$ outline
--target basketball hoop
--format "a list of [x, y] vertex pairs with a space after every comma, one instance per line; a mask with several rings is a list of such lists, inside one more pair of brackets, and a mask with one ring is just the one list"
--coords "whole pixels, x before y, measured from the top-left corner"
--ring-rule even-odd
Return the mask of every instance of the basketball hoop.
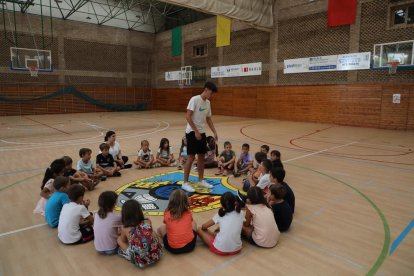
[[180, 72], [179, 71], [178, 85], [180, 89], [186, 86], [191, 86], [192, 84], [192, 66], [182, 66]]
[[28, 67], [29, 71], [30, 71], [30, 75], [33, 77], [38, 77], [38, 73], [39, 67], [37, 66], [32, 65]]
[[391, 75], [396, 74], [397, 69], [399, 64], [401, 63], [397, 61], [392, 61], [394, 62], [390, 62], [386, 63], [389, 65], [389, 74]]

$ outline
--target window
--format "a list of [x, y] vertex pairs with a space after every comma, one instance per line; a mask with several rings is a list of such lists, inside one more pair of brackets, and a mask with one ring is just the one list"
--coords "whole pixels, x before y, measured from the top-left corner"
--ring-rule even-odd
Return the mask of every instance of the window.
[[414, 26], [414, 2], [409, 4], [397, 6], [394, 6], [390, 8], [390, 27], [403, 27]]
[[202, 57], [207, 56], [207, 44], [202, 44], [204, 45], [199, 45], [193, 46], [193, 57]]

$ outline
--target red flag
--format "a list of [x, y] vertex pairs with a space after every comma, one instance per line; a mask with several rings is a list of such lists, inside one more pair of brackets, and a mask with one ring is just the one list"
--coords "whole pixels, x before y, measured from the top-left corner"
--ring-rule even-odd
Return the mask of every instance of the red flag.
[[349, 25], [355, 23], [357, 4], [357, 0], [328, 0], [328, 26], [333, 27], [331, 26]]

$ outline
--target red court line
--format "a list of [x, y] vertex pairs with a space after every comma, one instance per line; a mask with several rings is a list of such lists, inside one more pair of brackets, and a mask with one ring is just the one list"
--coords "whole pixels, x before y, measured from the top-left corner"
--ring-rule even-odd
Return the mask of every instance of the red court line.
[[[285, 146], [272, 143], [268, 141], [261, 140], [254, 137], [250, 136], [245, 133], [244, 134], [244, 129], [251, 126], [257, 125], [259, 124], [249, 124], [251, 125], [247, 125], [240, 128], [240, 133], [244, 136], [256, 141], [271, 145], [294, 150], [298, 150], [308, 152], [315, 152], [312, 150], [304, 149], [300, 149], [292, 147]], [[319, 154], [322, 154], [320, 155], [336, 156], [353, 159], [358, 160], [370, 161], [382, 163], [394, 164], [403, 165], [414, 166], [414, 164], [398, 162], [394, 162], [379, 160], [364, 158], [360, 158], [348, 156], [337, 154], [333, 154], [325, 152]]]
[[[385, 156], [392, 157], [407, 155], [413, 153], [411, 150], [406, 152], [401, 153], [400, 151], [393, 151], [395, 152], [399, 152], [399, 154], [361, 154], [335, 153], [330, 153], [331, 155], [335, 155], [337, 154], [341, 156], [372, 156], [381, 157]], [[331, 128], [334, 126], [331, 126], [321, 130], [317, 130], [307, 134], [291, 139], [289, 142], [292, 145], [305, 150], [316, 151], [320, 150], [318, 149], [314, 149], [301, 146], [293, 142], [293, 141], [301, 139], [326, 130]], [[382, 150], [383, 149], [364, 146], [358, 146], [361, 148], [369, 148], [373, 149]]]
[[73, 135], [72, 134], [56, 128], [51, 126], [35, 120], [25, 116], [22, 116], [25, 118], [32, 121], [45, 126], [58, 131], [65, 134], [69, 135]]

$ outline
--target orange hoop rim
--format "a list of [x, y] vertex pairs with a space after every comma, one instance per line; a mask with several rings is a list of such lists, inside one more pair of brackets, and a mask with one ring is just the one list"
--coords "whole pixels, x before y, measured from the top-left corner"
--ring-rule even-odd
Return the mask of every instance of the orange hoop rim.
[[396, 67], [401, 63], [397, 61], [393, 61], [395, 62], [387, 62], [387, 64], [388, 64], [392, 67]]
[[28, 66], [28, 69], [32, 71], [40, 70], [39, 69], [39, 67], [38, 66], [30, 65], [32, 66]]

